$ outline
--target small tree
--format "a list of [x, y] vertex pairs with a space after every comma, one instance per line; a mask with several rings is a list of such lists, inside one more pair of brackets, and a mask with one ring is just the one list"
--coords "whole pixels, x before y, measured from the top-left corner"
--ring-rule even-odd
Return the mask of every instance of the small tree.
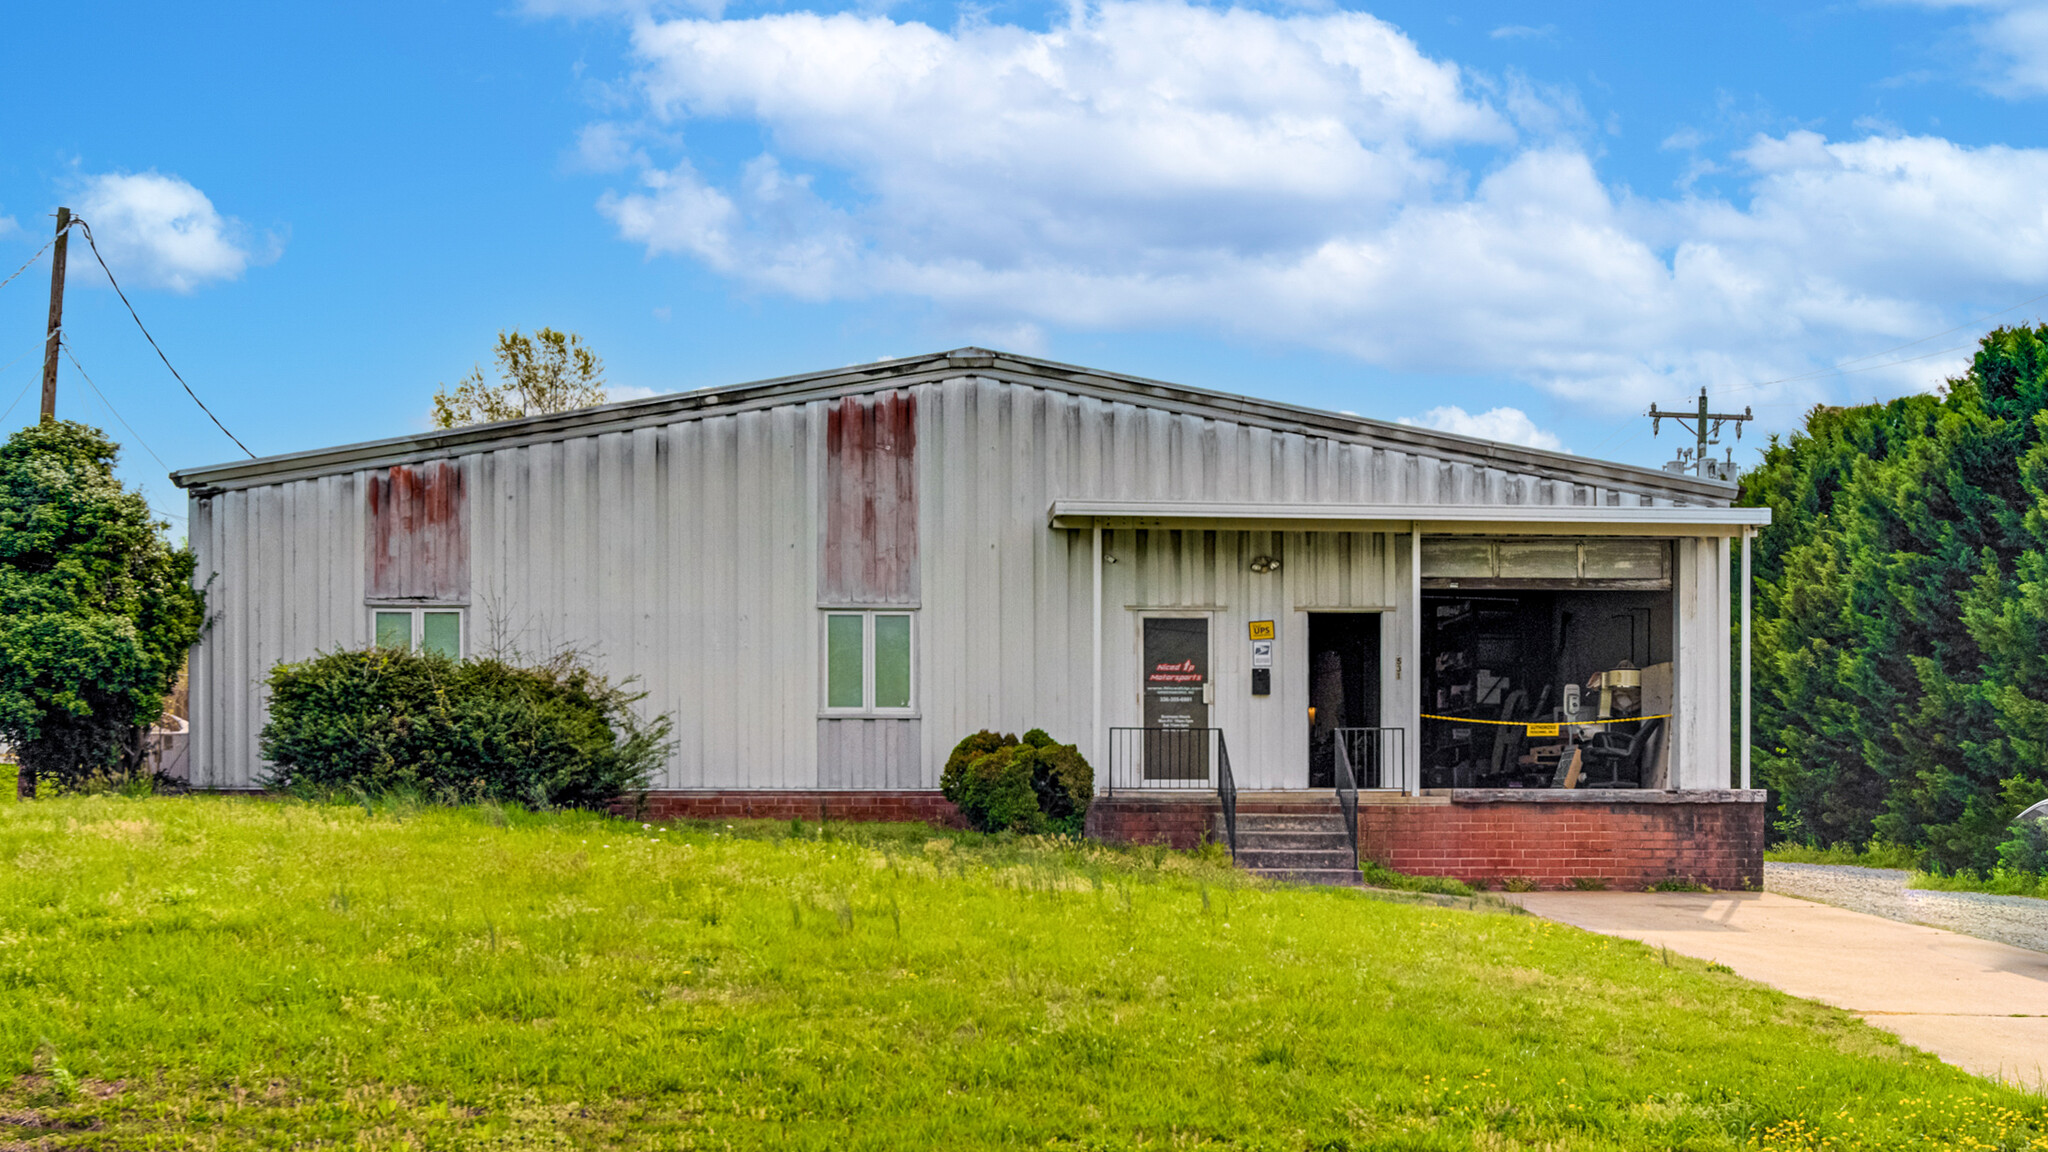
[[434, 396], [434, 423], [441, 429], [572, 410], [606, 403], [602, 360], [583, 345], [580, 336], [542, 327], [530, 339], [517, 330], [499, 333], [495, 356], [501, 381], [494, 385], [486, 382], [479, 365], [451, 393], [443, 386]]
[[155, 723], [203, 620], [204, 596], [190, 586], [195, 563], [190, 551], [170, 548], [141, 493], [123, 488], [112, 473], [118, 446], [94, 427], [56, 420], [23, 428], [0, 447], [0, 736], [16, 749], [24, 795], [42, 778], [70, 787], [93, 777], [134, 769], [140, 730]]

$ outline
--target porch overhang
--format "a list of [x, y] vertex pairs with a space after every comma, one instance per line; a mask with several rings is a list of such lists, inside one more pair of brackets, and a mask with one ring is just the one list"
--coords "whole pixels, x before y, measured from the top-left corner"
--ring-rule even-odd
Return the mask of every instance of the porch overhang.
[[1510, 535], [1738, 537], [1772, 522], [1770, 508], [1698, 507], [1611, 507], [1519, 505], [1421, 505], [1168, 501], [1117, 501], [1062, 499], [1051, 502], [1049, 526], [1064, 529], [1206, 529], [1268, 531], [1382, 531], [1419, 532], [1425, 535]]

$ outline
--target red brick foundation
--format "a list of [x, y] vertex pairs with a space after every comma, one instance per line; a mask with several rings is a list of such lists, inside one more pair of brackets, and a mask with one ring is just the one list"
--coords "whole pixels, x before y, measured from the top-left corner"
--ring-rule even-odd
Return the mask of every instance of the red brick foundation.
[[1404, 873], [1448, 876], [1497, 888], [1514, 879], [1545, 888], [1589, 886], [1639, 890], [1659, 882], [1677, 881], [1735, 890], [1760, 888], [1767, 826], [1763, 792], [1712, 791], [1640, 793], [1458, 790], [1445, 803], [1360, 806], [1360, 854]]
[[1221, 806], [1213, 795], [1199, 793], [1171, 797], [1118, 795], [1111, 797], [1098, 796], [1089, 808], [1083, 834], [1091, 839], [1114, 844], [1157, 844], [1185, 850], [1198, 847], [1213, 837], [1220, 820]]
[[[641, 819], [754, 819], [862, 822], [921, 822], [948, 827], [966, 827], [955, 806], [936, 791], [863, 791], [690, 790], [649, 792]], [[631, 808], [622, 805], [617, 811], [626, 814]]]
[[[1448, 795], [1362, 801], [1359, 813], [1361, 855], [1403, 873], [1447, 876], [1497, 889], [1514, 880], [1545, 889], [1596, 885], [1625, 891], [1671, 880], [1737, 890], [1760, 888], [1767, 823], [1762, 791], [1632, 792], [1628, 791], [1458, 790]], [[823, 791], [695, 790], [650, 792], [641, 819], [753, 819], [867, 822], [922, 822], [949, 827], [965, 827], [958, 810], [937, 791]], [[1194, 848], [1219, 835], [1221, 807], [1213, 795], [1141, 793], [1098, 797], [1087, 816], [1086, 835], [1105, 842]], [[1239, 813], [1286, 811], [1335, 803], [1324, 794], [1241, 795]]]
[[[1767, 825], [1763, 791], [1693, 791], [1689, 792], [1459, 790], [1446, 796], [1424, 796], [1377, 803], [1363, 796], [1359, 814], [1361, 855], [1403, 873], [1447, 876], [1497, 889], [1514, 880], [1543, 888], [1590, 886], [1639, 890], [1659, 882], [1677, 881], [1735, 890], [1760, 888]], [[1107, 842], [1196, 847], [1219, 827], [1220, 805], [1209, 795], [1162, 796], [1156, 793], [1099, 797], [1088, 816], [1087, 834]], [[1239, 812], [1299, 809], [1304, 796], [1269, 799], [1241, 795]]]

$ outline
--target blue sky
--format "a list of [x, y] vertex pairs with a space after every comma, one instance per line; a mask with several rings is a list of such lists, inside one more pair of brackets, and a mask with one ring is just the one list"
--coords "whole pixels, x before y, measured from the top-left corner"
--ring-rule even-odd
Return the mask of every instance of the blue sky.
[[[0, 56], [0, 276], [36, 252], [60, 202], [85, 213], [144, 319], [200, 395], [260, 455], [420, 430], [432, 391], [486, 357], [500, 327], [574, 329], [605, 357], [616, 396], [723, 384], [975, 343], [1137, 374], [1648, 464], [1671, 455], [1637, 413], [1711, 389], [1717, 407], [1755, 405], [1761, 430], [1791, 427], [1805, 406], [1927, 389], [1960, 367], [1979, 318], [2048, 292], [2048, 3], [1437, 4], [1206, 6], [1181, 2], [795, 5], [532, 0], [522, 5], [71, 5], [18, 11]], [[123, 469], [167, 513], [184, 511], [162, 472], [237, 455], [168, 376], [75, 244], [68, 340], [123, 424], [64, 362], [60, 412], [106, 426], [126, 445]], [[0, 406], [27, 389], [1, 426], [31, 421], [49, 274], [43, 260], [0, 293]], [[2037, 321], [2047, 300], [1999, 316]]]

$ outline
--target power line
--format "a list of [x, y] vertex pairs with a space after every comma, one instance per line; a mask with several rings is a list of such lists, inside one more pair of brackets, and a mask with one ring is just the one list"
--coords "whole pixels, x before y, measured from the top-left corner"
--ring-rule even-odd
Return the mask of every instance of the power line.
[[[1888, 368], [1968, 350], [1972, 345], [1967, 344], [1860, 368], [1835, 368], [1774, 380], [1729, 386], [1725, 391], [1735, 391], [1782, 383], [1826, 379]], [[2034, 302], [2029, 300], [1954, 329], [1873, 355], [1883, 355], [1957, 331], [1972, 327], [1985, 320]], [[1629, 427], [1634, 427], [1632, 417], [1615, 426], [1602, 440], [1587, 451], [1588, 455], [1599, 451], [1619, 433]], [[1786, 402], [1778, 404], [1762, 404], [1754, 406], [1769, 407], [1807, 406], [1803, 403]], [[1866, 356], [1842, 362], [1852, 364], [1872, 358]], [[2048, 294], [2034, 299], [2048, 299]]]
[[32, 377], [29, 383], [25, 385], [6, 409], [0, 412], [0, 421], [4, 421], [13, 409], [34, 385], [37, 381]]
[[1968, 345], [1858, 369], [1848, 369], [1844, 367], [1914, 347], [1957, 332], [1974, 328], [1990, 320], [2048, 298], [2048, 292], [1938, 333], [1888, 349], [1841, 362], [1832, 368], [1816, 370], [1788, 377], [1731, 386], [1723, 391], [1733, 391], [1816, 378], [1824, 378], [1904, 364], [1965, 349]]
[[[109, 411], [147, 452], [165, 469], [167, 474], [170, 470], [167, 464], [147, 444], [119, 413], [92, 380], [76, 359], [67, 341], [61, 343], [65, 354], [71, 361], [81, 377], [85, 380]], [[150, 510], [158, 515], [182, 521], [189, 520], [185, 514], [170, 512], [149, 504]]]
[[168, 466], [141, 437], [139, 433], [122, 417], [78, 362], [67, 340], [59, 342], [67, 358], [71, 360], [75, 368], [114, 417], [134, 438], [164, 469], [167, 474], [171, 471]]
[[55, 243], [54, 238], [47, 242], [18, 269], [4, 280], [0, 280], [0, 287], [3, 287], [24, 272], [38, 260]]
[[252, 459], [257, 458], [218, 418], [199, 398], [171, 363], [141, 320], [97, 248], [90, 226], [81, 217], [73, 217], [74, 221], [83, 229], [96, 260], [100, 265], [132, 318], [167, 368], [191, 398], [222, 432]]
[[[0, 410], [0, 421], [4, 421], [36, 382], [36, 378], [32, 377], [5, 410]], [[4, 373], [31, 353], [24, 352], [0, 368], [0, 375]], [[40, 351], [43, 345], [39, 341], [38, 348], [31, 351]]]

